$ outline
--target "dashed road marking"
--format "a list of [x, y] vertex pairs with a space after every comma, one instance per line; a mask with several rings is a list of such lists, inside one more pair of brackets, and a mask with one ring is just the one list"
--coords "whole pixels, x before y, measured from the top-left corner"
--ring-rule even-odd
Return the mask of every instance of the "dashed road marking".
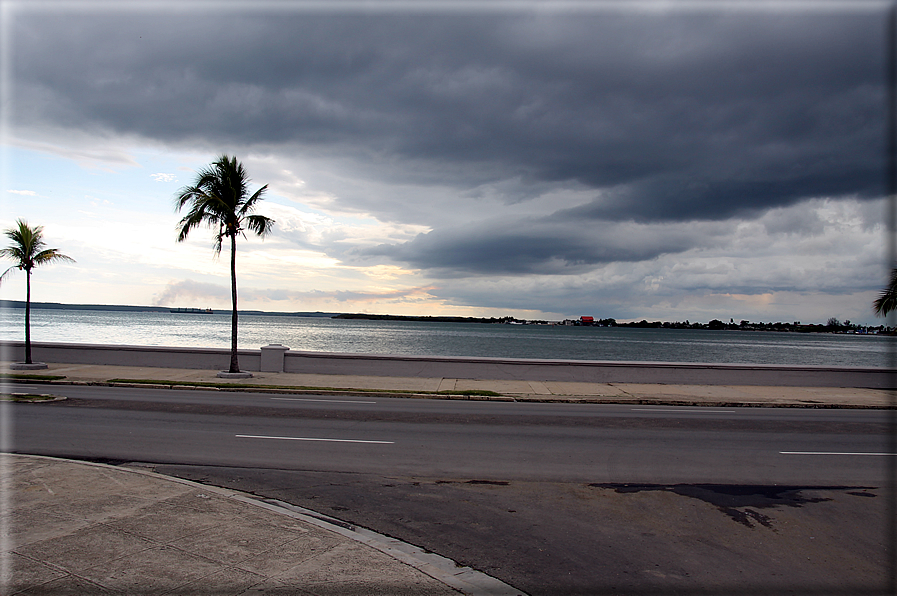
[[665, 409], [659, 408], [631, 408], [631, 411], [652, 412], [657, 412], [668, 413], [672, 412], [679, 413], [741, 413], [745, 411], [743, 408], [739, 409], [734, 408], [728, 409], [718, 409], [714, 410], [697, 407], [693, 407], [689, 409], [675, 409], [669, 408]]
[[313, 441], [324, 442], [364, 443], [373, 444], [394, 444], [393, 441], [364, 440], [352, 439], [317, 438], [301, 437], [266, 436], [236, 434], [235, 437], [240, 438], [268, 439], [279, 440]]
[[781, 451], [780, 454], [793, 455], [825, 455], [848, 456], [892, 456], [897, 455], [897, 453], [871, 452], [824, 452], [802, 451]]
[[294, 398], [277, 397], [273, 397], [272, 400], [297, 401], [313, 402], [336, 403], [368, 404], [376, 404], [376, 401], [345, 400], [329, 399]]

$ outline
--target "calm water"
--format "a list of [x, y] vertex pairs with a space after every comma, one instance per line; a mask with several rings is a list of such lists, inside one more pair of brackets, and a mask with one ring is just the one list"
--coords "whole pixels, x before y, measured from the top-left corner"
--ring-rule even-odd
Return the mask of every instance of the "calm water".
[[[427, 323], [249, 315], [240, 316], [239, 339], [240, 348], [255, 348], [272, 343], [280, 343], [298, 351], [563, 359], [584, 360], [696, 362], [819, 365], [886, 367], [889, 342], [894, 338], [875, 336], [727, 331], [495, 325], [467, 323]], [[230, 316], [220, 315], [51, 310], [32, 310], [32, 341], [200, 347], [230, 347]], [[24, 311], [19, 309], [0, 310], [0, 340], [22, 340]]]

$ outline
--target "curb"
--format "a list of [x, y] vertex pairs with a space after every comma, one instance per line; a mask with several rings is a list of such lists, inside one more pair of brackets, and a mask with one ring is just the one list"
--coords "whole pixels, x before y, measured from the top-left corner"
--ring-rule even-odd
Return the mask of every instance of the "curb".
[[468, 567], [462, 567], [450, 559], [397, 539], [388, 537], [377, 533], [310, 510], [274, 499], [265, 499], [256, 504], [272, 511], [291, 516], [342, 535], [372, 547], [465, 594], [487, 596], [524, 596], [523, 592], [493, 577]]
[[242, 392], [311, 395], [324, 395], [366, 397], [399, 397], [421, 399], [437, 399], [483, 401], [499, 401], [514, 402], [519, 400], [511, 396], [503, 395], [492, 396], [472, 395], [461, 393], [420, 393], [400, 391], [352, 389], [339, 390], [333, 389], [307, 389], [291, 387], [275, 388], [261, 386], [257, 387], [235, 387], [205, 386], [186, 383], [132, 383], [101, 381], [67, 380], [23, 379], [9, 378], [3, 380], [8, 383], [87, 386], [158, 389], [195, 390], [226, 392]]
[[748, 408], [788, 408], [811, 409], [863, 409], [884, 410], [897, 409], [897, 405], [878, 405], [810, 402], [773, 402], [751, 401], [697, 401], [633, 397], [628, 399], [622, 398], [604, 398], [588, 396], [560, 396], [556, 398], [530, 397], [519, 396], [515, 402], [590, 404], [642, 405], [651, 406], [717, 407]]

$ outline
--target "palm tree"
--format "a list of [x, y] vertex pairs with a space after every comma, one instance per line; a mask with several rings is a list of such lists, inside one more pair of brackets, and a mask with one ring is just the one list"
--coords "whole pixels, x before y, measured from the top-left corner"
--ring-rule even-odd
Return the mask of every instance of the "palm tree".
[[876, 314], [881, 316], [885, 316], [891, 311], [897, 310], [897, 268], [893, 268], [891, 272], [890, 281], [886, 289], [883, 290], [878, 299], [873, 302], [873, 308]]
[[3, 232], [13, 242], [9, 247], [0, 249], [0, 257], [9, 258], [17, 262], [0, 275], [0, 282], [14, 269], [25, 270], [26, 274], [25, 344], [25, 364], [33, 364], [31, 347], [30, 324], [31, 271], [34, 267], [56, 261], [64, 261], [75, 262], [72, 258], [59, 252], [58, 249], [48, 249], [43, 239], [43, 226], [30, 227], [23, 219], [17, 219], [17, 227], [7, 229]]
[[180, 231], [178, 237], [179, 242], [184, 241], [192, 229], [202, 224], [216, 230], [214, 246], [215, 256], [220, 254], [224, 237], [230, 239], [231, 258], [230, 263], [232, 304], [231, 355], [229, 373], [239, 373], [237, 350], [237, 331], [238, 327], [236, 271], [236, 239], [239, 234], [245, 235], [246, 228], [263, 238], [272, 228], [274, 221], [268, 217], [252, 214], [267, 187], [263, 186], [250, 196], [248, 189], [249, 177], [241, 163], [234, 157], [221, 154], [215, 162], [198, 172], [193, 185], [181, 189], [175, 200], [176, 211], [180, 211], [189, 204], [189, 210], [179, 223]]

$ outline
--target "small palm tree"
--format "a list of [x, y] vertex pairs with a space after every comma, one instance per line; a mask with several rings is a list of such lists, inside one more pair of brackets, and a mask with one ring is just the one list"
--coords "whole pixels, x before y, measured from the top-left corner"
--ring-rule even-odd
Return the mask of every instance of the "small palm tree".
[[18, 219], [16, 227], [5, 230], [5, 235], [13, 242], [9, 247], [0, 249], [0, 257], [9, 258], [15, 261], [14, 265], [7, 269], [0, 277], [0, 282], [14, 269], [25, 270], [26, 274], [25, 344], [25, 364], [33, 364], [32, 359], [30, 325], [31, 272], [34, 267], [56, 261], [64, 261], [75, 262], [72, 258], [59, 252], [58, 249], [48, 249], [43, 239], [43, 226], [30, 227], [23, 219]]
[[891, 311], [897, 310], [897, 268], [891, 270], [890, 282], [887, 287], [883, 290], [878, 299], [873, 302], [873, 308], [876, 314], [881, 316], [885, 316]]
[[179, 242], [184, 241], [192, 229], [202, 224], [216, 230], [213, 248], [216, 255], [220, 254], [224, 238], [230, 238], [231, 259], [230, 264], [232, 299], [231, 360], [228, 373], [239, 373], [237, 350], [237, 331], [238, 327], [236, 271], [236, 239], [239, 234], [245, 235], [246, 228], [263, 238], [272, 228], [274, 221], [268, 217], [252, 214], [267, 187], [263, 186], [250, 196], [248, 189], [249, 178], [241, 163], [234, 157], [221, 155], [215, 162], [198, 172], [193, 185], [181, 189], [175, 199], [176, 210], [180, 211], [189, 204], [188, 212], [179, 222], [180, 231], [178, 237]]

